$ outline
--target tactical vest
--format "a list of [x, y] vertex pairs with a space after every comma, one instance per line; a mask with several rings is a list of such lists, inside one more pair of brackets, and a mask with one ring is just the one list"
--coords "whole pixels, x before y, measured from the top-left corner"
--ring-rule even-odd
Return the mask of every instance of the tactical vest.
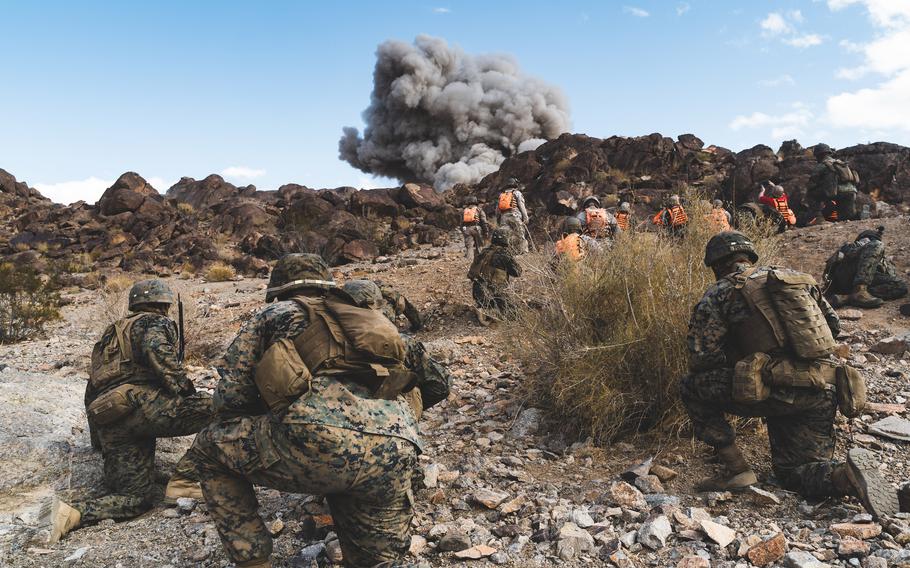
[[581, 236], [572, 232], [555, 243], [555, 250], [559, 255], [563, 255], [573, 260], [580, 260], [584, 255], [581, 244]]
[[714, 208], [706, 217], [711, 224], [718, 232], [727, 231], [731, 229], [727, 215], [725, 210], [718, 208]]
[[596, 236], [603, 236], [607, 231], [607, 211], [602, 208], [587, 208], [585, 211], [585, 227], [587, 232]]
[[477, 207], [469, 207], [464, 209], [463, 214], [463, 224], [467, 225], [474, 224], [478, 222], [478, 211]]
[[506, 190], [500, 194], [498, 204], [498, 210], [501, 212], [506, 212], [512, 210], [514, 207], [514, 190]]
[[254, 379], [265, 402], [273, 413], [280, 413], [309, 389], [314, 377], [333, 377], [342, 381], [351, 381], [368, 387], [375, 397], [393, 401], [397, 396], [413, 387], [416, 376], [405, 368], [406, 346], [394, 324], [385, 317], [381, 311], [359, 307], [341, 291], [334, 290], [324, 297], [297, 296], [291, 299], [307, 312], [309, 324], [305, 330], [293, 340], [287, 339], [280, 340], [269, 347], [257, 366]]
[[786, 357], [804, 360], [816, 360], [832, 354], [836, 344], [823, 313], [810, 292], [818, 285], [812, 276], [792, 270], [775, 268], [764, 271], [753, 268], [728, 277], [749, 307], [750, 316], [732, 330], [733, 339], [730, 346], [735, 352], [731, 359], [735, 361], [758, 352], [769, 354], [773, 357]]
[[631, 224], [631, 214], [626, 212], [620, 211], [615, 215], [617, 222], [617, 226], [623, 231], [629, 231]]
[[105, 391], [109, 386], [124, 382], [135, 370], [132, 360], [133, 349], [130, 337], [133, 325], [141, 318], [151, 314], [139, 312], [119, 320], [107, 327], [100, 340], [94, 345], [91, 358], [91, 365], [89, 373], [89, 381], [93, 390], [98, 393]]
[[773, 197], [771, 199], [774, 203], [775, 210], [784, 218], [788, 225], [796, 225], [796, 218], [794, 212], [789, 207], [787, 197], [781, 197], [777, 198]]

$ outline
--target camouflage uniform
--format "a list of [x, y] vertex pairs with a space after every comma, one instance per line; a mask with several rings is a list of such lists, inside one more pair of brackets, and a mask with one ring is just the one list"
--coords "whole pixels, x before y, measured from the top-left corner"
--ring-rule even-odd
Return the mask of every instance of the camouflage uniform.
[[513, 177], [507, 183], [504, 191], [512, 191], [512, 207], [505, 211], [499, 211], [499, 216], [498, 223], [500, 227], [504, 227], [508, 229], [510, 234], [509, 243], [510, 247], [518, 254], [523, 254], [529, 252], [529, 244], [527, 238], [527, 231], [526, 227], [529, 219], [524, 198], [517, 181]]
[[842, 183], [833, 166], [835, 160], [831, 155], [827, 155], [821, 159], [812, 172], [808, 185], [807, 196], [810, 202], [810, 209], [820, 215], [824, 217], [823, 208], [833, 200], [837, 201], [837, 219], [842, 221], [854, 219], [856, 215], [855, 204], [857, 189], [853, 183]]
[[477, 306], [483, 309], [494, 309], [502, 313], [511, 308], [507, 288], [510, 277], [517, 277], [521, 275], [522, 269], [511, 253], [508, 247], [498, 244], [491, 244], [476, 257], [468, 274], [472, 281], [472, 294]]
[[863, 238], [854, 242], [845, 244], [840, 248], [838, 258], [827, 270], [830, 285], [826, 293], [840, 295], [849, 294], [859, 285], [866, 285], [870, 294], [883, 300], [895, 300], [908, 294], [908, 284], [898, 276], [895, 266], [885, 255], [885, 245], [879, 240], [872, 238]]
[[[832, 461], [835, 442], [834, 421], [837, 404], [834, 390], [773, 386], [768, 400], [750, 404], [734, 403], [732, 396], [732, 384], [735, 361], [728, 356], [729, 335], [736, 326], [742, 324], [750, 314], [748, 305], [729, 277], [720, 280], [710, 287], [696, 306], [689, 324], [688, 343], [691, 373], [681, 380], [680, 389], [683, 403], [692, 421], [697, 438], [716, 448], [732, 446], [736, 434], [724, 414], [766, 418], [774, 472], [782, 486], [808, 496], [819, 497], [845, 494], [836, 489], [830, 477], [837, 463]], [[834, 336], [839, 333], [839, 320], [836, 313], [816, 288], [815, 297]], [[734, 274], [742, 272], [748, 265], [739, 265]]]
[[346, 566], [371, 566], [400, 559], [409, 546], [413, 502], [411, 482], [419, 448], [416, 420], [402, 397], [392, 401], [373, 399], [365, 386], [316, 373], [309, 392], [301, 396], [280, 417], [267, 412], [253, 379], [256, 365], [270, 345], [280, 339], [297, 337], [310, 325], [306, 311], [293, 301], [279, 301], [261, 310], [240, 330], [218, 367], [221, 378], [215, 394], [215, 409], [219, 420], [200, 432], [190, 452], [199, 472], [206, 501], [230, 558], [240, 566], [266, 561], [272, 550], [272, 538], [258, 513], [254, 484], [286, 491], [326, 495], [337, 530]]
[[[81, 514], [82, 524], [106, 519], [124, 519], [134, 517], [151, 508], [154, 491], [154, 463], [156, 438], [184, 436], [196, 433], [212, 420], [212, 400], [209, 395], [196, 392], [182, 365], [177, 359], [176, 346], [178, 340], [176, 324], [169, 318], [153, 311], [138, 319], [132, 326], [130, 336], [134, 371], [120, 380], [108, 383], [100, 393], [87, 386], [85, 398], [86, 407], [99, 396], [117, 386], [130, 385], [128, 397], [136, 408], [129, 415], [109, 425], [92, 427], [99, 439], [104, 460], [105, 481], [113, 493], [99, 498], [78, 501], [72, 504]], [[185, 454], [176, 466], [175, 477], [191, 480], [196, 479], [195, 468]]]
[[378, 282], [382, 295], [387, 304], [382, 308], [383, 313], [393, 322], [397, 324], [397, 320], [399, 316], [404, 315], [409, 322], [411, 331], [418, 331], [423, 327], [423, 323], [421, 315], [418, 309], [402, 294], [392, 287]]
[[462, 232], [464, 237], [465, 251], [465, 258], [471, 260], [475, 256], [480, 253], [484, 245], [484, 237], [489, 231], [489, 227], [486, 215], [481, 207], [475, 203], [468, 206], [476, 208], [476, 221], [472, 223], [463, 223], [462, 228]]

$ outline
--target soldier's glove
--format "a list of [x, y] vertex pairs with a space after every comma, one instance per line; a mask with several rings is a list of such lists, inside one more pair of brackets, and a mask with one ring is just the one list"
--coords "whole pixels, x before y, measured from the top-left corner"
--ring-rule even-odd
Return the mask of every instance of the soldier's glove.
[[179, 383], [179, 388], [177, 394], [182, 397], [193, 396], [196, 392], [195, 387], [191, 380], [185, 377]]

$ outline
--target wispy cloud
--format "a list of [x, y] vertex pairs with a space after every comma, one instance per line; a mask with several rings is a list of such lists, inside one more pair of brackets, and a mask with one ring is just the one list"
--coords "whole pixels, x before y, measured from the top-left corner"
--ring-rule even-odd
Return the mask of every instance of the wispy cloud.
[[164, 178], [158, 177], [152, 177], [147, 179], [148, 183], [161, 193], [165, 193], [168, 189], [176, 183], [176, 180], [172, 181], [168, 181]]
[[446, 7], [434, 7], [432, 11], [437, 14], [447, 14], [451, 13], [451, 9]]
[[819, 34], [809, 33], [811, 34], [806, 34], [783, 39], [782, 42], [793, 47], [802, 48], [806, 48], [819, 45], [823, 43], [823, 39]]
[[774, 115], [761, 112], [754, 112], [750, 114], [735, 117], [728, 126], [733, 130], [766, 128], [770, 129], [769, 133], [772, 138], [779, 140], [796, 137], [802, 134], [814, 118], [814, 114], [803, 103], [794, 103], [791, 111]]
[[794, 30], [781, 13], [776, 12], [771, 12], [760, 22], [760, 26], [766, 36], [776, 36], [791, 32]]
[[650, 16], [649, 12], [641, 8], [633, 6], [623, 6], [623, 12], [639, 18], [645, 18]]
[[822, 44], [824, 40], [822, 36], [816, 33], [805, 32], [799, 29], [805, 18], [800, 10], [791, 10], [784, 14], [780, 12], [770, 12], [759, 24], [764, 38], [779, 38], [781, 42], [792, 47], [805, 48], [816, 46]]
[[230, 166], [221, 171], [221, 175], [227, 178], [242, 180], [251, 180], [262, 177], [266, 174], [266, 170], [247, 167], [245, 166]]
[[766, 87], [771, 87], [790, 86], [795, 85], [795, 81], [791, 75], [787, 74], [784, 74], [770, 79], [760, 80], [758, 82], [759, 86]]
[[676, 5], [676, 15], [681, 16], [690, 11], [691, 5], [687, 2], [681, 2]]

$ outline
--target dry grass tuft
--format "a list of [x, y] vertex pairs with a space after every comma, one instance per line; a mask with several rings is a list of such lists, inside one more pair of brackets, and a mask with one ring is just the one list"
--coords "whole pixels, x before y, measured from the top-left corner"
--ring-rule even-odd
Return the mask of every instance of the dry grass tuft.
[[222, 262], [215, 262], [206, 271], [204, 275], [205, 280], [209, 282], [221, 282], [233, 280], [236, 276], [236, 270], [231, 266]]
[[[688, 234], [679, 240], [658, 237], [652, 233], [622, 235], [611, 249], [587, 257], [582, 263], [552, 266], [547, 255], [530, 256], [524, 277], [518, 280], [520, 302], [513, 335], [520, 344], [518, 350], [532, 375], [529, 379], [530, 395], [536, 403], [548, 407], [571, 431], [604, 442], [656, 428], [673, 433], [684, 423], [677, 392], [677, 381], [687, 370], [686, 334], [691, 310], [715, 277], [703, 264], [704, 248], [714, 231], [704, 219], [710, 207], [705, 201], [689, 204], [690, 225]], [[743, 228], [755, 241], [763, 264], [775, 259], [778, 241], [770, 237], [774, 228], [762, 225]]]

